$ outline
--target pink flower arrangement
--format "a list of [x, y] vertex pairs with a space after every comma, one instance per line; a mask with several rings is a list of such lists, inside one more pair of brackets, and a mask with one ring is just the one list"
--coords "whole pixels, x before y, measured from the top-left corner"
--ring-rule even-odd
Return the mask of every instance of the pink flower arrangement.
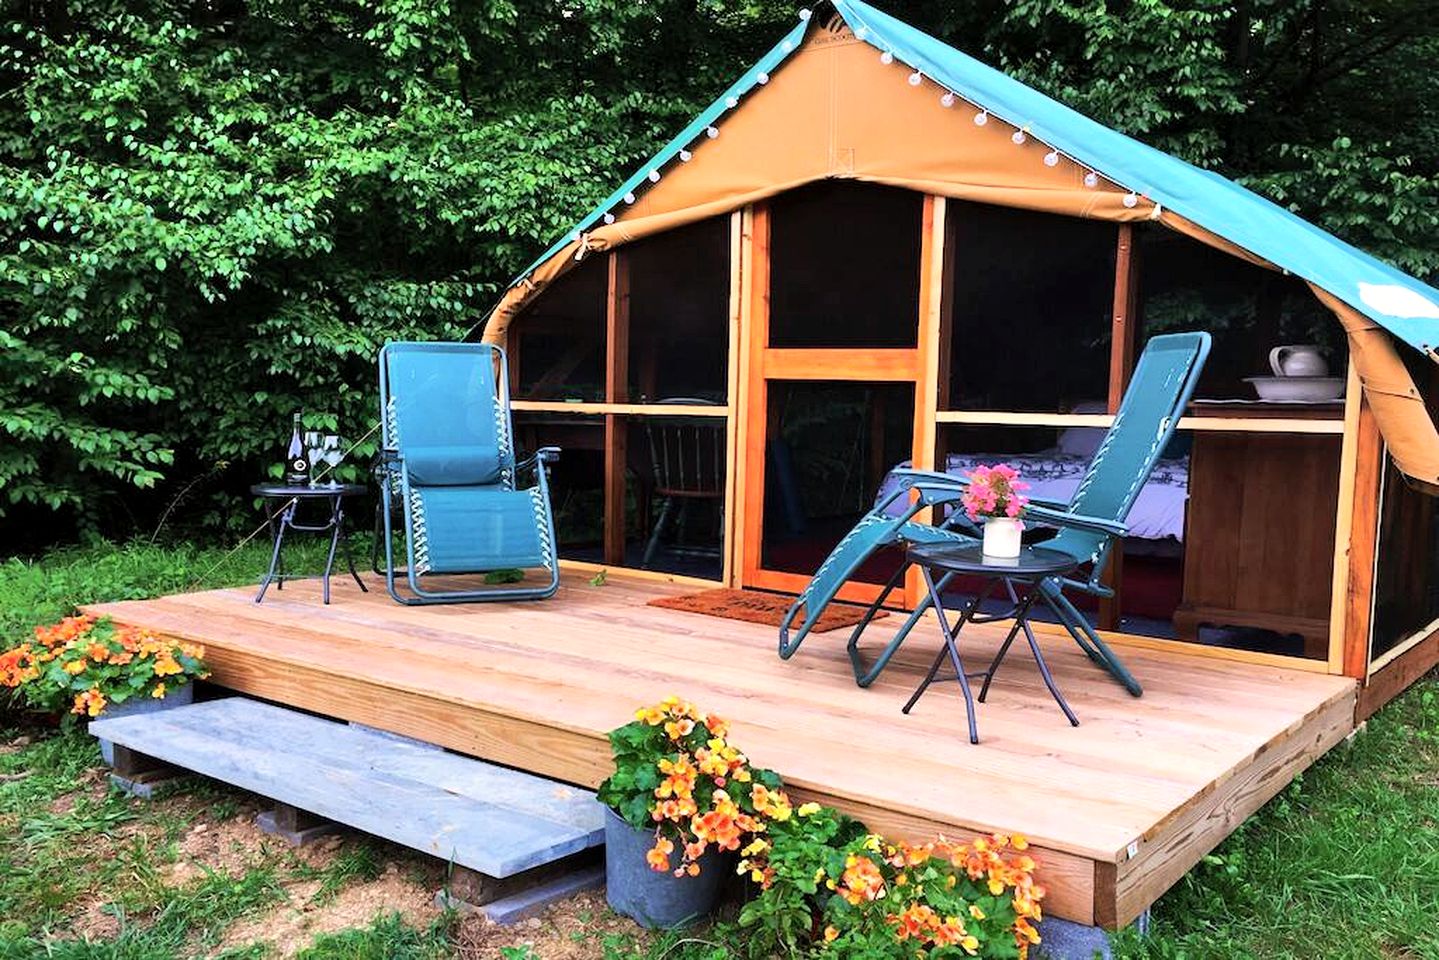
[[1007, 517], [1020, 518], [1030, 501], [1020, 492], [1029, 489], [1030, 485], [1019, 479], [1018, 471], [1007, 464], [1000, 463], [992, 467], [978, 466], [968, 475], [969, 485], [960, 501], [970, 520], [977, 521], [983, 518]]

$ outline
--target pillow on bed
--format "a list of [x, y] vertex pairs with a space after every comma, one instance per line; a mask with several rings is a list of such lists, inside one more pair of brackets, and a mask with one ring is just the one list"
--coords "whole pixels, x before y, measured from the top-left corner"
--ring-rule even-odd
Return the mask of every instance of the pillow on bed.
[[[1098, 427], [1071, 427], [1060, 431], [1057, 446], [1059, 452], [1066, 455], [1092, 459], [1103, 440], [1107, 429]], [[1102, 401], [1078, 403], [1071, 412], [1077, 414], [1107, 413], [1107, 404]]]

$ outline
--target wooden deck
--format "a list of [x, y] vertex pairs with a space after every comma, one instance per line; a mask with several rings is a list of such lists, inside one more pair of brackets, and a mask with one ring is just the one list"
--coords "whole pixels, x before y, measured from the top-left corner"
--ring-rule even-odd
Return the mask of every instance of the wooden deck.
[[[932, 689], [908, 717], [899, 712], [937, 646], [937, 627], [928, 623], [871, 690], [855, 688], [843, 649], [846, 630], [813, 636], [789, 663], [777, 659], [773, 628], [647, 606], [647, 599], [696, 588], [615, 574], [600, 588], [569, 572], [557, 597], [545, 602], [408, 608], [392, 603], [372, 576], [370, 595], [336, 576], [333, 605], [324, 607], [315, 582], [291, 583], [256, 606], [251, 589], [222, 590], [95, 606], [95, 613], [206, 644], [216, 683], [337, 718], [355, 720], [590, 788], [608, 773], [607, 730], [629, 719], [635, 707], [674, 692], [733, 720], [734, 738], [756, 763], [779, 770], [798, 798], [831, 802], [885, 833], [918, 838], [993, 830], [1024, 833], [1036, 847], [1051, 914], [1113, 927], [1133, 919], [1247, 816], [1353, 729], [1356, 691], [1353, 680], [1248, 663], [1115, 642], [1147, 693], [1134, 700], [1085, 659], [1066, 637], [1042, 637], [1054, 673], [1083, 725], [1071, 729], [1046, 693], [1026, 650], [1014, 651], [979, 711], [981, 745], [967, 744], [959, 691], [952, 683]], [[967, 654], [978, 666], [998, 642], [993, 629], [968, 635]], [[894, 618], [872, 627], [882, 637]]]

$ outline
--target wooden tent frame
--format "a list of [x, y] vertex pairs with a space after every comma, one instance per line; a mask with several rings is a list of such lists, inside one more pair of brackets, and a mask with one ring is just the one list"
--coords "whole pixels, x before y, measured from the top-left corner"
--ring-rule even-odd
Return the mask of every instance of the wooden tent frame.
[[[564, 561], [571, 569], [590, 570], [624, 566], [625, 454], [629, 420], [653, 416], [724, 417], [728, 455], [722, 585], [798, 592], [807, 578], [762, 568], [760, 560], [767, 381], [771, 379], [913, 383], [915, 394], [914, 464], [933, 469], [938, 431], [945, 424], [1058, 427], [1107, 426], [1125, 388], [1137, 348], [1135, 227], [1128, 222], [1117, 223], [1107, 414], [1028, 413], [947, 409], [948, 329], [944, 319], [955, 251], [948, 247], [947, 219], [951, 204], [942, 196], [924, 195], [921, 231], [918, 340], [915, 348], [777, 348], [768, 346], [770, 203], [755, 202], [729, 214], [728, 392], [724, 405], [694, 406], [632, 402], [628, 394], [629, 272], [625, 247], [607, 251], [605, 401], [601, 402], [513, 401], [515, 411], [601, 417], [605, 430], [604, 563]], [[1206, 416], [1181, 419], [1180, 430], [1260, 434], [1336, 434], [1341, 440], [1327, 657], [1316, 659], [1185, 643], [1186, 652], [1229, 660], [1277, 665], [1355, 678], [1366, 686], [1359, 699], [1361, 720], [1439, 661], [1439, 620], [1371, 662], [1370, 653], [1381, 480], [1386, 457], [1377, 424], [1351, 365], [1342, 419]], [[504, 333], [509, 354], [518, 358], [524, 313]], [[858, 602], [874, 598], [879, 587], [852, 583], [841, 596]], [[714, 581], [636, 570], [637, 575], [714, 586]], [[1131, 645], [1166, 647], [1179, 641], [1124, 635]], [[906, 603], [917, 601], [919, 585], [913, 579], [906, 586]], [[1100, 609], [1101, 624], [1113, 624], [1114, 610]]]

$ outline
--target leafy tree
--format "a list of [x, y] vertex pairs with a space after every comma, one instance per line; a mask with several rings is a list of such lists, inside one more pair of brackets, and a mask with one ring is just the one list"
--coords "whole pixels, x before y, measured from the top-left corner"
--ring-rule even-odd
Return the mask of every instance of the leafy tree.
[[[274, 461], [292, 410], [304, 408], [308, 424], [361, 439], [373, 423], [373, 357], [385, 338], [460, 337], [481, 319], [507, 280], [795, 21], [791, 2], [700, 0], [251, 0], [0, 0], [0, 461], [0, 509], [12, 544], [147, 531], [176, 497], [186, 498], [170, 515], [214, 525], [231, 516], [247, 481]], [[1439, 120], [1426, 108], [1439, 95], [1439, 6], [1427, 0], [918, 0], [885, 4], [902, 16], [1114, 126], [1243, 181], [1362, 246], [1426, 276], [1439, 271], [1439, 250], [1429, 240], [1439, 218]], [[361, 464], [374, 446], [371, 437], [351, 458]]]

